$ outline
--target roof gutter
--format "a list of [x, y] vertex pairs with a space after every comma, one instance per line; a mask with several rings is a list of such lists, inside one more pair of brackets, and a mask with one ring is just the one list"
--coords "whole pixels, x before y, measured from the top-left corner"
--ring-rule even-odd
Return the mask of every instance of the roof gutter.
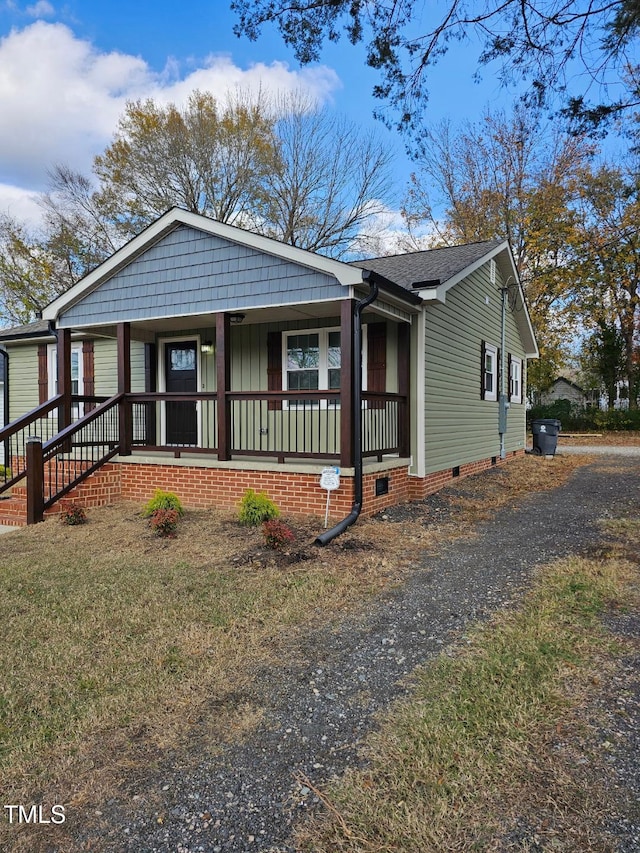
[[369, 284], [369, 293], [355, 304], [353, 341], [355, 358], [353, 360], [353, 382], [354, 386], [353, 403], [354, 453], [354, 502], [350, 513], [333, 527], [319, 535], [315, 540], [315, 544], [325, 546], [356, 522], [361, 512], [363, 500], [363, 466], [362, 443], [362, 311], [377, 298], [379, 290], [376, 274], [366, 269], [363, 273], [363, 280]]

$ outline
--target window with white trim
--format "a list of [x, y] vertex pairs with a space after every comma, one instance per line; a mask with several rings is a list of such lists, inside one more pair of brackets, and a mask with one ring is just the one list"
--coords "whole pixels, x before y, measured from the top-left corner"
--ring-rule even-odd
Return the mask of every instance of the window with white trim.
[[522, 360], [512, 355], [510, 359], [509, 394], [510, 403], [522, 403]]
[[497, 401], [498, 367], [498, 352], [497, 347], [489, 343], [485, 343], [483, 349], [483, 399], [489, 401]]
[[[295, 391], [336, 390], [340, 388], [341, 352], [340, 330], [330, 329], [318, 329], [284, 334], [283, 356], [284, 360], [283, 368], [286, 390]], [[291, 405], [295, 405], [296, 401], [291, 401]]]

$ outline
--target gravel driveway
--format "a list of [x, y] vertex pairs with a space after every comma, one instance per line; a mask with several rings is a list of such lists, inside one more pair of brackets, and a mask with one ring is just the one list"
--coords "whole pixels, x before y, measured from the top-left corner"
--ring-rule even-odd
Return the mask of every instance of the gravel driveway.
[[[231, 746], [215, 757], [200, 753], [195, 737], [189, 766], [166, 766], [144, 781], [128, 802], [112, 802], [103, 811], [100, 838], [87, 831], [76, 840], [91, 850], [144, 853], [188, 853], [234, 851], [294, 851], [289, 840], [292, 822], [316, 803], [301, 774], [319, 786], [358, 760], [358, 746], [373, 724], [372, 716], [406, 691], [401, 682], [419, 664], [432, 657], [457, 638], [467, 624], [519, 599], [537, 565], [593, 547], [600, 537], [597, 520], [611, 516], [637, 515], [640, 510], [640, 458], [608, 455], [577, 471], [562, 488], [529, 496], [517, 509], [506, 510], [477, 527], [477, 537], [452, 543], [436, 556], [427, 556], [401, 587], [380, 597], [363, 615], [308, 634], [301, 650], [302, 663], [280, 670], [276, 681], [271, 670], [259, 674], [255, 683], [255, 701], [267, 709], [261, 725], [242, 744]], [[624, 851], [640, 850], [637, 823], [620, 815], [614, 827]], [[639, 794], [638, 756], [630, 758], [619, 783]], [[640, 723], [637, 700], [628, 706], [635, 714], [635, 731]]]
[[617, 446], [591, 445], [573, 445], [559, 445], [557, 451], [559, 454], [583, 454], [590, 455], [590, 454], [611, 456], [612, 455], [621, 456], [640, 457], [640, 446], [627, 446], [623, 445]]

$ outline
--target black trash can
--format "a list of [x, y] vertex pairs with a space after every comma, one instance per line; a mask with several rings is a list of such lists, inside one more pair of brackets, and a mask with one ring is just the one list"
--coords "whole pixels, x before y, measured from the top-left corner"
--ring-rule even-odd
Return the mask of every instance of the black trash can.
[[533, 442], [533, 453], [537, 455], [555, 455], [557, 444], [558, 435], [561, 429], [561, 422], [556, 419], [537, 419], [532, 422]]

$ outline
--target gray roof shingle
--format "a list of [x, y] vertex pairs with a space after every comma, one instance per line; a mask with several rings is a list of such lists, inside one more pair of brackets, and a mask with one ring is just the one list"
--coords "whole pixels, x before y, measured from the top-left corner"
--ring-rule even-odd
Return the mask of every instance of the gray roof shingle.
[[20, 326], [4, 329], [0, 329], [0, 341], [7, 340], [16, 340], [25, 338], [46, 336], [50, 334], [49, 323], [45, 320], [40, 319], [33, 322]]
[[439, 248], [396, 255], [353, 261], [353, 265], [372, 270], [408, 290], [415, 290], [417, 286], [428, 287], [443, 283], [476, 262], [499, 245], [503, 244], [505, 240], [492, 240], [457, 246]]

